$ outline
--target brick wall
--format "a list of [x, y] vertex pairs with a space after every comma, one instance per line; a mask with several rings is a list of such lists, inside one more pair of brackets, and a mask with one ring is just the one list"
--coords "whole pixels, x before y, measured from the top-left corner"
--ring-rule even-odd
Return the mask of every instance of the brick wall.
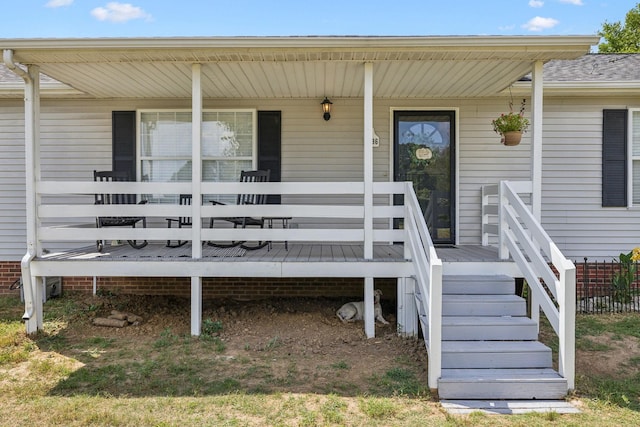
[[[242, 299], [252, 299], [273, 296], [296, 297], [363, 297], [363, 280], [347, 278], [203, 278], [203, 298], [219, 298], [226, 297]], [[169, 277], [98, 277], [97, 282], [97, 289], [122, 294], [190, 296], [190, 279]], [[18, 290], [10, 291], [9, 287], [20, 275], [20, 262], [0, 262], [0, 295], [19, 294]], [[93, 288], [93, 277], [64, 277], [63, 282], [63, 291], [75, 291], [91, 293]], [[394, 300], [396, 296], [396, 279], [376, 279], [375, 286], [383, 291], [384, 299]]]
[[[576, 267], [577, 297], [589, 297], [605, 295], [610, 295], [613, 291], [613, 278], [616, 273], [620, 271], [620, 263], [613, 261], [589, 262], [575, 262]], [[640, 264], [636, 263], [635, 280], [631, 284], [631, 288], [640, 289]]]
[[16, 280], [20, 278], [21, 272], [20, 266], [20, 262], [0, 262], [0, 295], [19, 294], [19, 290], [15, 290], [11, 291], [10, 287]]
[[[361, 297], [363, 290], [363, 279], [335, 278], [284, 278], [280, 279], [262, 278], [203, 278], [203, 298], [229, 297], [238, 298], [260, 298], [270, 296], [299, 296], [316, 297], [320, 296], [337, 297]], [[190, 296], [190, 278], [175, 278], [98, 277], [96, 288], [122, 294], [165, 295]], [[576, 263], [577, 295], [598, 293], [600, 287], [610, 287], [611, 263]], [[10, 285], [20, 277], [20, 262], [0, 262], [0, 295], [19, 294], [19, 290], [9, 290]], [[91, 293], [93, 288], [93, 277], [64, 277], [63, 282], [63, 291], [67, 290]], [[385, 299], [396, 299], [396, 279], [376, 279], [375, 287], [382, 289]]]

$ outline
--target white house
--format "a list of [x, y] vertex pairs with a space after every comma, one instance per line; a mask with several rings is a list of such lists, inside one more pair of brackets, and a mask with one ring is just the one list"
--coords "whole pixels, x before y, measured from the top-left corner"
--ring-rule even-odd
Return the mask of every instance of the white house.
[[[575, 268], [569, 259], [612, 257], [637, 245], [640, 191], [640, 153], [632, 147], [640, 141], [640, 78], [637, 55], [587, 55], [597, 36], [495, 37], [307, 37], [0, 40], [5, 67], [0, 85], [0, 142], [4, 154], [0, 180], [0, 278], [7, 284], [21, 274], [24, 282], [26, 330], [35, 331], [42, 325], [42, 277], [61, 276], [72, 289], [111, 277], [111, 287], [143, 287], [149, 277], [178, 292], [188, 289], [192, 302], [192, 334], [200, 334], [202, 292], [260, 292], [289, 280], [325, 279], [336, 295], [346, 283], [362, 285], [366, 303], [365, 332], [373, 337], [373, 280], [384, 279], [395, 287], [399, 333], [415, 335], [420, 322], [429, 354], [429, 385], [446, 398], [558, 398], [574, 387]], [[503, 146], [490, 121], [513, 108], [517, 111], [523, 98], [532, 125], [518, 146]], [[539, 307], [544, 311], [560, 338], [558, 373], [551, 368], [551, 351], [536, 341]], [[146, 228], [96, 228], [96, 216], [137, 216], [146, 218]], [[273, 218], [260, 228], [209, 227], [211, 217]], [[524, 316], [524, 302], [513, 294], [513, 277], [525, 277], [534, 295], [532, 319]], [[148, 203], [123, 205], [94, 204], [97, 193], [131, 193]], [[205, 242], [272, 241], [260, 250], [223, 252]], [[210, 200], [234, 201], [234, 194], [270, 194], [266, 205], [213, 205]], [[93, 170], [126, 170], [136, 182], [94, 183]], [[240, 170], [270, 169], [269, 183], [238, 183]], [[166, 218], [191, 217], [192, 227], [168, 229]], [[142, 249], [109, 244], [120, 239], [150, 242]], [[201, 203], [178, 205], [179, 194], [187, 194]], [[166, 248], [167, 239], [189, 241], [181, 248]], [[320, 109], [323, 100], [331, 101], [330, 118]], [[286, 282], [286, 291], [296, 295], [296, 282]], [[99, 253], [94, 242], [105, 240], [107, 245]]]

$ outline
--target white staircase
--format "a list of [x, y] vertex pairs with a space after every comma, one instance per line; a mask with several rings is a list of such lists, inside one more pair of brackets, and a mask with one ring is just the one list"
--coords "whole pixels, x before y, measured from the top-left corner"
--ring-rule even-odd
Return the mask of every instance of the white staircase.
[[[538, 324], [526, 316], [526, 301], [515, 295], [515, 282], [513, 278], [505, 276], [444, 276], [443, 279], [442, 314], [442, 372], [437, 386], [440, 399], [563, 399], [567, 392], [567, 380], [560, 376], [552, 367], [551, 349], [538, 341]], [[417, 306], [422, 308], [421, 295], [417, 293]], [[423, 330], [426, 326], [424, 313], [420, 313]]]

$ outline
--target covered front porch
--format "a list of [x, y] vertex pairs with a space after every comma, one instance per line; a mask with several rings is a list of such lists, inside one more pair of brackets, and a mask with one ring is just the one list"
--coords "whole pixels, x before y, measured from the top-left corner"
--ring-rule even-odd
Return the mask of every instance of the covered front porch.
[[[403, 309], [401, 333], [417, 334], [419, 319], [429, 353], [429, 385], [436, 389], [441, 370], [443, 274], [519, 273], [536, 284], [537, 297], [561, 336], [562, 368], [572, 389], [572, 342], [565, 335], [572, 327], [564, 293], [554, 295], [561, 300], [559, 311], [547, 296], [539, 277], [565, 292], [565, 273], [572, 271], [539, 225], [541, 213], [542, 163], [543, 62], [552, 59], [572, 59], [584, 54], [597, 39], [590, 37], [443, 37], [387, 38], [383, 37], [83, 40], [1, 40], [5, 64], [25, 80], [26, 253], [22, 261], [27, 331], [33, 332], [42, 327], [42, 276], [159, 276], [190, 277], [192, 335], [199, 335], [202, 323], [202, 277], [362, 277], [366, 336], [375, 336], [373, 305], [374, 278], [387, 277], [398, 279], [398, 303]], [[400, 182], [393, 173], [395, 138], [391, 115], [399, 110], [446, 110], [452, 124], [451, 166], [448, 177], [452, 190], [450, 226], [453, 248], [435, 248], [412, 182]], [[130, 158], [136, 178], [134, 182], [90, 182], [90, 171], [100, 164], [120, 162], [109, 137], [120, 129], [97, 130], [99, 150], [86, 149], [81, 140], [65, 145], [64, 139], [90, 133], [92, 116], [48, 135], [47, 148], [52, 152], [64, 145], [70, 156], [83, 152], [72, 173], [66, 170], [65, 159], [44, 163], [39, 78], [40, 71], [70, 86], [67, 96], [78, 106], [115, 105], [107, 111], [133, 110], [134, 150]], [[279, 182], [241, 183], [216, 178], [211, 165], [227, 160], [225, 151], [209, 151], [208, 140], [230, 138], [206, 127], [208, 114], [223, 114], [232, 105], [234, 113], [289, 108], [283, 118], [282, 178]], [[474, 145], [496, 140], [489, 127], [493, 106], [482, 106], [487, 98], [504, 96], [511, 84], [530, 72], [532, 76], [530, 151], [521, 156], [529, 160], [524, 172], [502, 153], [500, 165]], [[145, 140], [159, 122], [144, 118], [151, 105], [158, 116], [169, 109], [179, 129], [189, 129], [155, 147], [183, 149], [169, 160], [183, 162], [172, 173], [152, 175], [150, 164], [167, 160], [166, 152], [146, 152]], [[242, 217], [293, 218], [297, 228], [209, 228], [208, 218]], [[480, 188], [484, 183], [497, 187], [505, 174], [527, 180], [530, 207], [522, 208], [517, 193], [501, 182], [494, 208], [487, 207]], [[272, 241], [273, 248], [247, 252], [239, 256], [214, 256], [205, 243], [213, 241]], [[211, 205], [211, 195], [233, 196], [248, 193], [281, 196], [281, 204], [251, 205]], [[146, 217], [147, 228], [97, 228], [86, 226], [102, 215]], [[252, 169], [258, 168], [258, 133], [238, 142], [233, 160]], [[95, 204], [93, 194], [130, 194], [152, 203], [121, 205]], [[498, 217], [493, 229], [500, 252], [480, 248], [487, 216]], [[101, 254], [92, 249], [93, 241], [148, 241], [146, 248], [109, 247]], [[335, 101], [332, 122], [323, 123], [319, 101], [328, 96]], [[191, 217], [191, 228], [166, 228], [166, 217]], [[521, 242], [530, 238], [517, 227], [522, 217], [537, 241], [521, 250]], [[170, 249], [160, 247], [166, 240], [189, 240], [188, 246]], [[561, 267], [559, 282], [547, 266], [544, 256]], [[188, 207], [175, 201], [185, 193], [195, 202]], [[317, 114], [308, 112], [307, 103], [317, 106]], [[56, 121], [55, 104], [50, 121]], [[243, 143], [252, 150], [242, 153]]]

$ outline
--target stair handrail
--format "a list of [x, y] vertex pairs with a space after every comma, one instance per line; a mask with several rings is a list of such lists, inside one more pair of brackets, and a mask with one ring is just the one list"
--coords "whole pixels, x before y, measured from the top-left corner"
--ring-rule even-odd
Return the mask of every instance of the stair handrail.
[[539, 309], [542, 309], [559, 339], [558, 373], [567, 380], [568, 390], [575, 388], [575, 298], [576, 276], [574, 264], [565, 257], [518, 194], [518, 183], [501, 180], [498, 190], [499, 209], [498, 214], [499, 252], [502, 259], [512, 258], [522, 272], [531, 292], [531, 317], [539, 323]]
[[423, 332], [428, 354], [428, 384], [431, 389], [436, 389], [441, 375], [442, 321], [442, 263], [437, 254], [414, 190], [412, 182], [406, 182], [405, 187], [405, 217], [404, 228], [406, 232], [405, 244], [408, 248], [410, 256], [414, 266], [416, 286], [420, 288], [422, 307], [426, 314], [428, 327]]

